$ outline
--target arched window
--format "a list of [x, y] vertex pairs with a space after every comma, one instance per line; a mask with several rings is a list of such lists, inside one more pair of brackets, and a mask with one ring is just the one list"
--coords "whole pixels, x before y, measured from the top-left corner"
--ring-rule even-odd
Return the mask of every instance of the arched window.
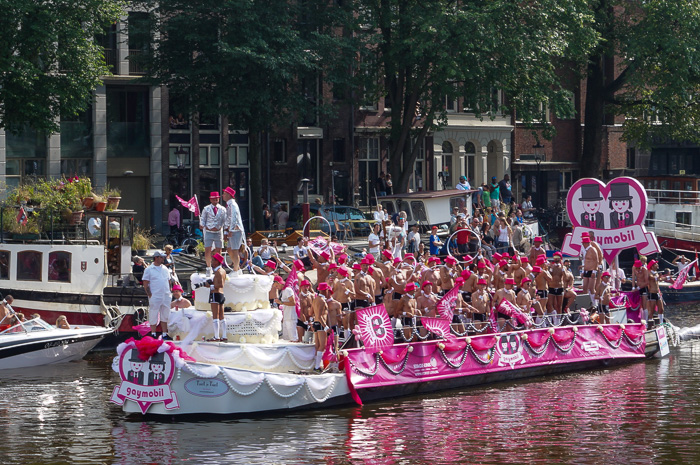
[[17, 254], [17, 280], [34, 281], [41, 281], [42, 272], [42, 253], [35, 251], [24, 251]]
[[49, 254], [49, 265], [48, 280], [51, 281], [71, 283], [71, 253], [63, 251], [56, 251]]
[[465, 145], [465, 153], [468, 154], [475, 154], [476, 152], [476, 150], [474, 144], [471, 142], [467, 142]]
[[453, 148], [452, 144], [448, 141], [444, 141], [442, 145], [442, 152], [448, 154], [454, 153], [453, 152]]

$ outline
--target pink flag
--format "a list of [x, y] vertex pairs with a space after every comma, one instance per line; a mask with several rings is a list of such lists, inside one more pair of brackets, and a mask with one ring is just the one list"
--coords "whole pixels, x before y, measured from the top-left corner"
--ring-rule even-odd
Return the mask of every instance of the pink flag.
[[374, 353], [392, 346], [394, 342], [394, 335], [391, 321], [383, 304], [379, 304], [381, 305], [358, 309], [356, 310], [357, 324], [355, 330], [359, 335], [365, 347], [365, 351], [369, 353]]
[[301, 319], [301, 313], [299, 301], [299, 285], [297, 271], [295, 266], [293, 264], [292, 270], [289, 274], [285, 282], [285, 288], [291, 288], [293, 292], [295, 299], [295, 309], [298, 317]]
[[698, 260], [696, 259], [685, 267], [679, 274], [675, 281], [670, 287], [677, 290], [682, 289], [683, 286], [687, 278], [689, 272], [691, 268], [697, 264]]
[[426, 329], [430, 332], [445, 339], [451, 339], [452, 335], [450, 331], [450, 321], [442, 318], [422, 317], [421, 321]]
[[192, 197], [189, 201], [186, 201], [179, 196], [175, 195], [176, 199], [180, 202], [182, 206], [186, 208], [191, 212], [195, 214], [195, 216], [199, 216], [200, 212], [196, 195]]
[[454, 309], [456, 306], [456, 302], [460, 287], [456, 286], [446, 293], [444, 297], [437, 302], [437, 312], [440, 317], [441, 318], [451, 322], [454, 314]]
[[[316, 237], [318, 238], [309, 241], [309, 248], [314, 251], [317, 255], [320, 254], [327, 249], [327, 242], [322, 237]], [[343, 252], [344, 249], [342, 245], [334, 242], [330, 242], [330, 246], [335, 254], [337, 255]]]

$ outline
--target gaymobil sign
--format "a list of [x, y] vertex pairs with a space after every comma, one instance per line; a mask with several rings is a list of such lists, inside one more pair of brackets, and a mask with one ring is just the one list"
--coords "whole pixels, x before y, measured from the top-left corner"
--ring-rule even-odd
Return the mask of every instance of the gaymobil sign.
[[137, 403], [144, 415], [152, 404], [162, 402], [167, 410], [180, 408], [175, 391], [171, 391], [169, 384], [173, 377], [175, 366], [173, 355], [167, 352], [156, 352], [144, 361], [139, 355], [139, 351], [134, 343], [128, 343], [119, 356], [119, 373], [122, 380], [121, 384], [115, 387], [110, 401], [122, 406], [127, 399]]
[[645, 189], [638, 180], [628, 177], [619, 177], [610, 181], [607, 185], [596, 179], [588, 178], [581, 179], [574, 184], [567, 195], [567, 212], [574, 231], [566, 235], [562, 249], [563, 253], [570, 255], [579, 255], [582, 245], [582, 234], [593, 232], [596, 241], [602, 249], [606, 260], [610, 263], [622, 249], [635, 248], [645, 255], [661, 251], [654, 233], [647, 232], [644, 225], [648, 200]]

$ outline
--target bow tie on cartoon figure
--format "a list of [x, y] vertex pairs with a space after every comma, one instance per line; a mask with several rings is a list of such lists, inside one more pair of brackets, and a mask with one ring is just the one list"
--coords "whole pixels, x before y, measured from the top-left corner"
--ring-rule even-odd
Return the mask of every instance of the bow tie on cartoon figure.
[[595, 229], [604, 229], [604, 216], [600, 209], [603, 198], [600, 192], [600, 186], [597, 184], [586, 184], [581, 187], [581, 196], [579, 200], [582, 204], [584, 211], [581, 215], [581, 219], [580, 224], [585, 227]]
[[623, 228], [634, 224], [634, 215], [632, 211], [632, 196], [630, 195], [629, 184], [625, 183], [616, 183], [610, 185], [611, 189], [609, 197], [609, 206], [611, 210], [610, 217], [610, 224], [611, 228]]

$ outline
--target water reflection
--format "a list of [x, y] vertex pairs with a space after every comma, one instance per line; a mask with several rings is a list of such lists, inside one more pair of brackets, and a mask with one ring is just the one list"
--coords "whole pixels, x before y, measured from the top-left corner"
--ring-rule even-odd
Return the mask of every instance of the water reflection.
[[[3, 372], [0, 381], [0, 430], [4, 436], [0, 444], [1, 463], [111, 463], [115, 464], [172, 463], [252, 463], [387, 464], [480, 463], [484, 464], [533, 463], [610, 463], [643, 464], [680, 462], [693, 463], [700, 459], [700, 433], [696, 427], [700, 414], [700, 340], [673, 350], [670, 357], [621, 367], [531, 380], [367, 405], [269, 418], [206, 421], [144, 422], [138, 417], [126, 418], [118, 407], [106, 402], [118, 379], [109, 369], [111, 354], [91, 356], [89, 361], [33, 370]], [[698, 319], [690, 309], [686, 316]]]

